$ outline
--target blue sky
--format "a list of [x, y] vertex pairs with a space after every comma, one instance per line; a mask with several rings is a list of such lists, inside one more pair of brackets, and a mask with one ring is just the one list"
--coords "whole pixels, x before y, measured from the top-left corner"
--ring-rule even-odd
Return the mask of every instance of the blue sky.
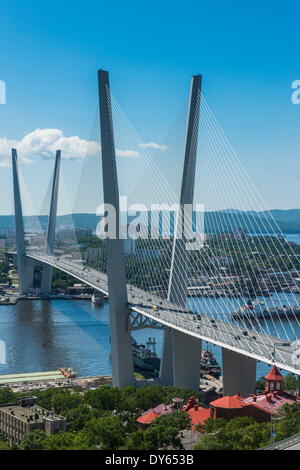
[[[291, 104], [291, 82], [300, 78], [298, 6], [296, 2], [267, 1], [263, 2], [218, 1], [210, 2], [200, 0], [174, 1], [90, 1], [82, 2], [49, 0], [39, 1], [2, 0], [0, 8], [0, 79], [5, 81], [7, 88], [7, 103], [0, 106], [0, 164], [5, 160], [3, 138], [17, 142], [37, 129], [59, 129], [64, 137], [78, 136], [83, 140], [91, 140], [97, 100], [97, 68], [109, 69], [114, 94], [144, 142], [162, 142], [186, 101], [190, 77], [194, 73], [203, 73], [203, 92], [214, 113], [269, 208], [300, 208], [300, 166], [299, 143], [300, 105]], [[53, 161], [34, 155], [25, 155], [35, 163], [21, 165], [33, 199], [40, 199], [50, 177]], [[0, 213], [11, 213], [11, 190], [10, 169], [0, 165]], [[77, 161], [67, 161], [66, 174], [78, 176], [81, 168]]]

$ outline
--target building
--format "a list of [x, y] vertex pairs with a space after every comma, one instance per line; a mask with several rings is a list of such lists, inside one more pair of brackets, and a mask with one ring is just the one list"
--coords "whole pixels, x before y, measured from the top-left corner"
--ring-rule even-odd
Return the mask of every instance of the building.
[[226, 396], [213, 401], [210, 404], [210, 418], [218, 418], [231, 419], [238, 416], [251, 416], [258, 422], [270, 421], [272, 414], [276, 413], [285, 404], [291, 404], [296, 402], [300, 403], [300, 398], [290, 394], [284, 390], [284, 378], [277, 367], [274, 365], [267, 375], [264, 378], [265, 390], [261, 393], [257, 394], [253, 394], [248, 397], [244, 398], [239, 394], [232, 396]]
[[191, 430], [195, 430], [196, 426], [199, 425], [203, 425], [205, 421], [209, 418], [210, 418], [210, 409], [201, 407], [198, 405], [196, 399], [192, 396], [188, 401], [187, 405], [182, 410], [186, 411], [190, 418], [191, 424]]
[[154, 420], [163, 415], [171, 413], [177, 411], [185, 411], [189, 415], [191, 423], [191, 429], [194, 430], [196, 426], [200, 424], [204, 424], [205, 420], [210, 417], [210, 410], [199, 406], [195, 397], [190, 397], [186, 405], [183, 404], [183, 398], [173, 398], [171, 405], [161, 404], [147, 411], [140, 416], [136, 421], [140, 430], [144, 430], [152, 424]]
[[140, 430], [143, 430], [150, 426], [155, 419], [163, 415], [168, 414], [181, 409], [183, 400], [178, 398], [173, 398], [172, 403], [168, 405], [162, 403], [153, 408], [148, 410], [141, 415], [136, 421]]
[[7, 439], [10, 445], [13, 443], [19, 444], [23, 436], [28, 433], [37, 429], [44, 431], [48, 435], [53, 434], [59, 431], [66, 431], [66, 419], [59, 415], [45, 409], [36, 404], [36, 397], [27, 397], [25, 398], [20, 398], [15, 404], [0, 404], [0, 434], [4, 435]]

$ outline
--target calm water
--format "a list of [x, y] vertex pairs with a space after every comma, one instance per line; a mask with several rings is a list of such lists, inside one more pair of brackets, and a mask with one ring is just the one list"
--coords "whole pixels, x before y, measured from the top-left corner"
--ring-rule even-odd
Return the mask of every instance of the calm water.
[[[60, 300], [46, 301], [38, 300], [30, 301], [24, 300], [19, 302], [14, 306], [0, 306], [0, 340], [5, 341], [6, 349], [6, 365], [0, 364], [0, 374], [54, 370], [61, 366], [70, 366], [76, 369], [80, 376], [111, 374], [109, 331], [109, 324], [108, 304], [106, 303], [102, 306], [95, 306], [89, 301], [82, 300], [76, 301]], [[133, 332], [133, 336], [140, 342], [145, 343], [150, 335], [156, 337], [158, 352], [161, 351], [162, 331], [158, 331], [142, 330], [138, 332]]]
[[[15, 306], [0, 306], [0, 339], [6, 342], [6, 364], [0, 364], [0, 374], [42, 371], [54, 370], [61, 366], [70, 366], [76, 369], [80, 376], [99, 375], [111, 374], [108, 303], [101, 306], [95, 306], [89, 301], [82, 300], [78, 301], [59, 300], [47, 301], [38, 300], [28, 301], [18, 301]], [[158, 330], [145, 330], [133, 332], [133, 335], [138, 342], [145, 344], [149, 336], [156, 338], [158, 355], [160, 355], [162, 347], [162, 332]], [[209, 345], [203, 344], [203, 348], [209, 348], [216, 356], [221, 365], [220, 348]], [[260, 377], [268, 371], [269, 367], [259, 362], [256, 376]], [[280, 294], [278, 299], [274, 297], [274, 302], [282, 303], [284, 293]], [[201, 299], [204, 308], [205, 312], [210, 299]], [[300, 337], [300, 330], [294, 324], [296, 336]], [[277, 328], [286, 328], [286, 324], [278, 322]], [[293, 331], [289, 330], [290, 339], [294, 339], [295, 335]], [[211, 299], [210, 303], [219, 301], [216, 299]], [[189, 299], [189, 303], [193, 304], [193, 299]], [[238, 300], [233, 300], [238, 307]], [[231, 304], [232, 300], [224, 300]], [[276, 327], [272, 324], [270, 329]]]

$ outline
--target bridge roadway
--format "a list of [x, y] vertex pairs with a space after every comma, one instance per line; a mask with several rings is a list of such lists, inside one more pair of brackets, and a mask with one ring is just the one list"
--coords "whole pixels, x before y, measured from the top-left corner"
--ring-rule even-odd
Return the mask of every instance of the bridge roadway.
[[[253, 330], [247, 330], [247, 337], [243, 334], [245, 328], [232, 323], [217, 320], [206, 314], [195, 312], [171, 303], [159, 297], [128, 284], [127, 290], [130, 309], [163, 325], [214, 344], [247, 356], [271, 365], [275, 363], [278, 367], [293, 373], [300, 375], [300, 366], [295, 365], [293, 358], [294, 349], [290, 346], [285, 346], [286, 341], [276, 336], [272, 336]], [[56, 267], [108, 296], [107, 275], [68, 258], [49, 255], [38, 252], [28, 252], [27, 256], [37, 261]], [[157, 306], [159, 310], [154, 310], [152, 306]]]

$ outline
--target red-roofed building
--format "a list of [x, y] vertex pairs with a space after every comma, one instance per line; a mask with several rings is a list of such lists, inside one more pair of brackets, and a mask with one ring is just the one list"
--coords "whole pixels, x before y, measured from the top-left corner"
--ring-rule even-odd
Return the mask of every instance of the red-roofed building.
[[227, 396], [217, 399], [210, 403], [210, 407], [211, 411], [210, 416], [213, 418], [219, 418], [230, 419], [239, 416], [250, 416], [259, 422], [268, 421], [271, 419], [271, 415], [279, 410], [281, 406], [287, 403], [288, 404], [294, 403], [295, 401], [300, 403], [300, 398], [294, 396], [284, 391], [284, 378], [277, 367], [274, 365], [268, 374], [264, 377], [265, 381], [265, 392], [258, 394], [254, 394], [246, 398], [241, 397], [239, 394], [234, 396]]
[[232, 396], [225, 396], [214, 401], [210, 403], [210, 418], [218, 418], [231, 419], [233, 415], [236, 416], [243, 416], [243, 407], [242, 398], [239, 394]]
[[183, 399], [178, 399], [174, 398], [172, 403], [171, 405], [161, 404], [157, 406], [154, 408], [150, 409], [144, 413], [136, 420], [140, 429], [143, 430], [147, 428], [154, 420], [160, 416], [171, 413], [177, 409], [179, 409], [179, 404], [180, 402], [182, 407], [182, 405]]
[[187, 411], [187, 413], [190, 417], [192, 430], [196, 430], [195, 429], [198, 424], [203, 425], [208, 418], [210, 418], [210, 409], [201, 407], [197, 406], [199, 405], [194, 405], [194, 407], [193, 407]]
[[152, 410], [146, 412], [142, 415], [136, 420], [140, 429], [146, 429], [156, 418], [160, 416], [158, 413], [156, 413]]
[[190, 416], [191, 424], [191, 428], [194, 430], [197, 424], [204, 424], [205, 420], [210, 417], [210, 409], [206, 409], [197, 405], [197, 401], [195, 397], [190, 397], [187, 404], [183, 406], [183, 399], [173, 398], [171, 405], [161, 404], [147, 411], [136, 420], [138, 424], [139, 429], [143, 430], [147, 428], [155, 419], [162, 415], [171, 413], [175, 411], [185, 411]]
[[277, 367], [274, 365], [268, 374], [264, 377], [265, 383], [265, 392], [258, 394], [254, 394], [248, 397], [244, 398], [239, 394], [232, 396], [225, 396], [215, 400], [210, 403], [210, 409], [206, 409], [197, 405], [197, 401], [195, 397], [190, 397], [187, 404], [183, 405], [183, 399], [174, 398], [171, 405], [161, 404], [154, 408], [147, 411], [136, 420], [140, 429], [146, 429], [155, 419], [164, 414], [172, 413], [177, 410], [186, 411], [190, 417], [191, 421], [191, 429], [194, 430], [197, 424], [204, 424], [208, 418], [219, 418], [230, 419], [240, 416], [248, 416], [252, 417], [259, 422], [269, 421], [273, 413], [275, 413], [285, 404], [300, 403], [300, 398], [290, 394], [284, 390], [284, 378]]
[[265, 386], [266, 390], [270, 391], [283, 391], [284, 389], [284, 378], [277, 367], [277, 366], [274, 365], [269, 373], [264, 377], [265, 381]]

